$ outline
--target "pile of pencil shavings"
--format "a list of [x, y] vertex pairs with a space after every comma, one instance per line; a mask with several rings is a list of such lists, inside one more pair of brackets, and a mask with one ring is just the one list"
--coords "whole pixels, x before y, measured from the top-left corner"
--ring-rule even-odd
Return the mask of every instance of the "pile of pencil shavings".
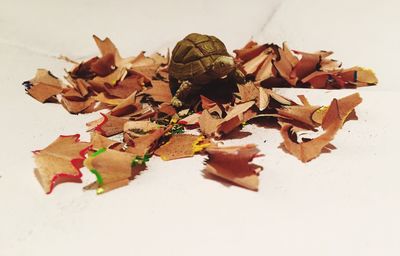
[[109, 38], [103, 40], [93, 37], [102, 55], [80, 63], [64, 58], [75, 65], [67, 72], [63, 81], [46, 70], [39, 69], [34, 78], [23, 83], [28, 94], [42, 103], [48, 102], [59, 103], [72, 114], [95, 112], [101, 110], [108, 112], [99, 114], [99, 118], [88, 123], [88, 130], [91, 134], [91, 141], [81, 142], [78, 135], [60, 136], [44, 149], [33, 152], [36, 164], [35, 174], [46, 193], [50, 193], [56, 184], [71, 181], [79, 181], [82, 176], [80, 169], [85, 167], [93, 173], [96, 181], [83, 187], [87, 189], [94, 189], [100, 194], [128, 184], [137, 175], [146, 169], [146, 164], [153, 157], [159, 157], [166, 161], [202, 154], [207, 155], [204, 172], [226, 181], [254, 191], [258, 190], [261, 167], [252, 163], [253, 158], [263, 156], [254, 144], [222, 148], [219, 143], [226, 135], [250, 122], [265, 121], [278, 124], [282, 136], [284, 149], [303, 162], [307, 162], [332, 149], [332, 140], [347, 120], [355, 119], [355, 108], [362, 100], [359, 94], [355, 93], [339, 99], [335, 99], [323, 106], [311, 104], [304, 95], [299, 95], [300, 104], [275, 92], [272, 87], [291, 87], [337, 89], [373, 85], [378, 82], [372, 70], [359, 67], [343, 69], [338, 61], [327, 58], [332, 52], [321, 51], [314, 53], [291, 51], [285, 42], [282, 47], [272, 44], [259, 45], [251, 41], [243, 48], [235, 51], [238, 68], [246, 75], [247, 84], [231, 84], [223, 96], [210, 90], [203, 93], [190, 108], [177, 110], [171, 106], [172, 95], [169, 87], [168, 74], [169, 53], [166, 58], [159, 53], [147, 56], [142, 52], [134, 57], [123, 58]]

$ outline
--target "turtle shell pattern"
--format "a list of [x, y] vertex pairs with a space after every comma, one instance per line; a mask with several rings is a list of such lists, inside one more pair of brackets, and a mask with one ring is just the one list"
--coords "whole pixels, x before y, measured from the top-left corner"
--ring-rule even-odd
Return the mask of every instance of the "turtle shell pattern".
[[185, 37], [183, 40], [179, 41], [173, 50], [171, 61], [169, 67], [169, 74], [174, 78], [178, 80], [189, 80], [197, 78], [195, 77], [206, 73], [211, 67], [213, 62], [220, 56], [230, 56], [223, 42], [214, 36], [203, 35], [195, 33], [192, 33]]

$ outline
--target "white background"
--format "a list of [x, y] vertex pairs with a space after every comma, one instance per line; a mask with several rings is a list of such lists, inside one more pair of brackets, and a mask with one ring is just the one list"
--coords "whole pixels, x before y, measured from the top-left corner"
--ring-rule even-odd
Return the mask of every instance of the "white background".
[[[17, 1], [0, 0], [0, 111], [1, 116], [0, 135], [0, 255], [254, 255], [304, 255], [311, 256], [400, 255], [400, 175], [398, 146], [400, 125], [398, 107], [400, 96], [398, 67], [400, 40], [400, 5], [393, 1], [295, 1], [168, 1], [100, 1], [96, 0], [50, 1]], [[323, 49], [335, 51], [334, 58], [342, 60], [345, 67], [359, 65], [374, 68], [380, 81], [378, 86], [358, 90], [365, 101], [356, 109], [360, 120], [346, 123], [333, 142], [337, 149], [305, 164], [277, 148], [282, 140], [277, 130], [246, 126], [244, 130], [254, 133], [244, 139], [225, 142], [234, 145], [256, 142], [265, 156], [254, 161], [265, 168], [260, 177], [260, 192], [254, 192], [203, 178], [203, 156], [168, 162], [153, 157], [148, 165], [148, 169], [128, 186], [100, 196], [82, 190], [82, 185], [94, 180], [94, 176], [83, 168], [83, 184], [68, 183], [57, 186], [51, 195], [45, 195], [33, 174], [34, 164], [31, 151], [45, 147], [60, 135], [80, 133], [83, 140], [88, 139], [84, 124], [99, 115], [70, 115], [59, 105], [41, 104], [25, 94], [21, 82], [33, 77], [37, 68], [47, 68], [60, 77], [69, 64], [55, 58], [61, 54], [82, 60], [98, 54], [90, 35], [109, 36], [117, 44], [123, 56], [132, 56], [145, 49], [149, 53], [159, 50], [164, 51], [190, 32], [213, 34], [222, 39], [230, 50], [241, 47], [251, 38], [264, 42], [280, 43], [286, 40], [291, 48], [308, 51]], [[314, 104], [328, 104], [332, 98], [350, 94], [354, 91], [292, 90], [279, 91], [291, 97], [304, 93]]]

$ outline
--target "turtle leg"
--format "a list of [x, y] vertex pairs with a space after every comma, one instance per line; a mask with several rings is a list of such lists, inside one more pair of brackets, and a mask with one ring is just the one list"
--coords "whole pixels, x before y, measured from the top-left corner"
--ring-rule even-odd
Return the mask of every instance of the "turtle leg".
[[178, 89], [175, 93], [174, 97], [172, 98], [171, 103], [174, 107], [181, 107], [183, 104], [183, 102], [187, 96], [191, 93], [191, 91], [193, 88], [194, 87], [192, 83], [188, 81], [183, 81], [180, 85]]
[[170, 75], [168, 79], [169, 81], [170, 88], [172, 95], [175, 95], [176, 91], [178, 90], [180, 86], [180, 82], [178, 80], [171, 76]]

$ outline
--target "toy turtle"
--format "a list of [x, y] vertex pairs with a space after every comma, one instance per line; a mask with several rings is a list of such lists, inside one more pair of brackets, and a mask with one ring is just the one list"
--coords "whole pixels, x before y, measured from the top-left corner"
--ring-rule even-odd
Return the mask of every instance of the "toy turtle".
[[208, 84], [212, 81], [230, 76], [234, 77], [237, 82], [244, 82], [244, 75], [236, 67], [233, 57], [229, 55], [223, 42], [214, 36], [204, 35], [193, 33], [186, 36], [183, 40], [179, 41], [173, 50], [169, 68], [169, 81], [172, 93], [175, 93], [171, 103], [174, 107], [180, 107], [184, 104], [189, 95], [196, 95], [204, 85]]

